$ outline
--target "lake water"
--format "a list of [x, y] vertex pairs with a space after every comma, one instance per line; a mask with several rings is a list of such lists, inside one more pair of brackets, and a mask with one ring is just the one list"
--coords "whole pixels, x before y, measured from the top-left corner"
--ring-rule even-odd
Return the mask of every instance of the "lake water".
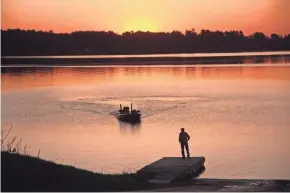
[[[156, 160], [166, 156], [180, 156], [180, 147], [178, 141], [178, 136], [181, 126], [191, 135], [190, 148], [191, 156], [204, 156], [206, 160], [206, 170], [201, 177], [210, 178], [251, 178], [290, 179], [290, 139], [290, 64], [258, 65], [252, 65], [224, 65], [192, 66], [188, 65], [168, 66], [121, 66], [75, 67], [36, 67], [24, 68], [2, 67], [2, 129], [7, 132], [12, 124], [10, 139], [14, 136], [22, 139], [22, 145], [26, 144], [31, 146], [29, 153], [36, 156], [39, 150], [42, 158], [98, 172], [113, 173], [119, 173], [125, 171], [134, 171]], [[133, 107], [140, 110], [143, 118], [140, 125], [132, 125], [118, 122], [112, 113], [119, 109], [120, 103], [128, 106], [133, 102]]]

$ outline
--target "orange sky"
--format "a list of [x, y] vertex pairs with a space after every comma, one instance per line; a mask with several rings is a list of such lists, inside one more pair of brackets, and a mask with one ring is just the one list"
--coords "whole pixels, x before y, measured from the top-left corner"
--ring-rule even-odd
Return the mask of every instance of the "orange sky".
[[290, 0], [2, 0], [2, 29], [13, 28], [43, 30], [47, 31], [52, 30], [56, 32], [69, 32], [79, 30], [111, 30], [120, 33], [129, 30], [169, 31], [176, 30], [184, 31], [187, 29], [195, 28], [198, 32], [200, 29], [221, 30], [241, 30], [248, 34], [257, 31], [261, 31], [267, 34], [274, 32], [282, 35], [290, 33], [290, 16], [288, 12], [290, 9]]

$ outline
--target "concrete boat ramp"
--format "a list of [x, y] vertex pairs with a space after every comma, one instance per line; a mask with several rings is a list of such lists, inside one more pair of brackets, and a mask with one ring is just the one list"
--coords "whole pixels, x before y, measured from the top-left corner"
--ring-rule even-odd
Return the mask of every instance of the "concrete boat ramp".
[[199, 175], [204, 169], [205, 158], [203, 157], [195, 157], [182, 159], [179, 157], [165, 157], [152, 163], [144, 167], [137, 172], [138, 176], [143, 179], [146, 180], [151, 183], [159, 183], [163, 184], [170, 183], [177, 181], [181, 181], [185, 179], [194, 178], [194, 177]]

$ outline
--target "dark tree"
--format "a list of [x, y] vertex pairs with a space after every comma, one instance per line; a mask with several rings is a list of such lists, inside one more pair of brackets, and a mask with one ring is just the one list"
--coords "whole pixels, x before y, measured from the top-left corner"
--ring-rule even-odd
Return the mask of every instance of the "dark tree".
[[78, 31], [70, 33], [55, 33], [52, 31], [41, 31], [12, 29], [1, 30], [2, 42], [2, 56], [20, 55], [64, 55], [87, 54], [159, 54], [172, 53], [229, 52], [260, 51], [277, 51], [290, 50], [290, 34], [285, 36], [281, 36], [277, 34], [272, 34], [268, 37], [260, 31], [248, 36], [245, 36], [242, 31], [218, 31], [202, 30], [198, 34], [194, 29], [188, 30], [183, 33], [179, 31], [165, 32], [155, 32], [131, 31], [118, 34], [111, 31]]

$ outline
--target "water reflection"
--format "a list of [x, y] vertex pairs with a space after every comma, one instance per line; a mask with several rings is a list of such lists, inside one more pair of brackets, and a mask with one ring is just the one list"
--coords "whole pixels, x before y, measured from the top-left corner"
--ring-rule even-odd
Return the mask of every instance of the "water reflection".
[[284, 64], [288, 62], [290, 62], [290, 58], [289, 56], [285, 56], [281, 55], [283, 56], [257, 56], [245, 57], [242, 63], [243, 64]]
[[133, 135], [135, 134], [139, 134], [140, 133], [141, 125], [141, 121], [139, 122], [133, 123], [129, 123], [123, 122], [118, 120], [120, 131], [121, 134], [127, 134], [129, 133]]
[[188, 79], [254, 79], [277, 80], [289, 80], [290, 66], [225, 66], [189, 66], [184, 65], [180, 66], [120, 66], [114, 67], [110, 66], [94, 67], [38, 67], [28, 68], [2, 67], [2, 91], [13, 89], [18, 89], [45, 86], [95, 85], [115, 82], [122, 83], [145, 82], [143, 83], [154, 82], [164, 82]]

